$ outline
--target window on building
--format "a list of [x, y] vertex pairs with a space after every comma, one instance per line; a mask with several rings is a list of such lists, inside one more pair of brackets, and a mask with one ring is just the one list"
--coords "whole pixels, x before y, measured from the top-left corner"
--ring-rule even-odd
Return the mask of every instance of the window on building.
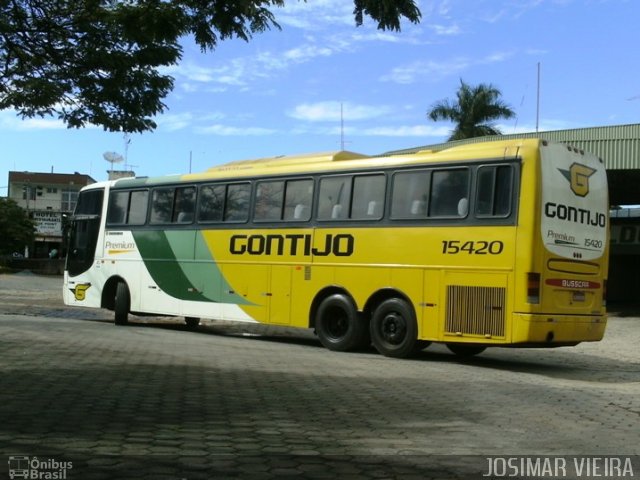
[[63, 189], [61, 192], [61, 211], [66, 212], [70, 212], [74, 211], [77, 202], [78, 194], [78, 190]]

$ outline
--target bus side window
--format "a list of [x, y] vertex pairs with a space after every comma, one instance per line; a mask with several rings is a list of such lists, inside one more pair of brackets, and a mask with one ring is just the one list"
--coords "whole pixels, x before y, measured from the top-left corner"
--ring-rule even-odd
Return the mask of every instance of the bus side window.
[[513, 184], [513, 167], [509, 165], [503, 165], [499, 166], [483, 166], [478, 169], [477, 181], [476, 207], [475, 212], [477, 217], [506, 217], [510, 215], [511, 211], [511, 203]]
[[162, 188], [153, 188], [152, 195], [150, 221], [151, 224], [158, 224], [171, 223], [173, 208], [174, 196], [175, 188], [171, 187], [168, 188], [164, 187]]
[[335, 176], [333, 177], [325, 177], [320, 180], [319, 193], [318, 220], [335, 220], [348, 218], [352, 176]]
[[467, 169], [451, 169], [435, 171], [432, 174], [432, 179], [431, 196], [429, 204], [429, 217], [459, 217], [463, 216], [459, 210], [459, 205], [462, 199], [467, 199], [469, 187], [468, 183], [469, 173]]
[[281, 220], [284, 194], [284, 181], [271, 181], [267, 182], [259, 182], [256, 188], [256, 194], [253, 217], [255, 221], [277, 221]]
[[249, 202], [251, 191], [251, 185], [248, 183], [244, 183], [240, 184], [232, 184], [228, 185], [226, 194], [225, 203], [224, 221], [233, 222], [245, 222], [248, 220], [249, 212]]
[[126, 224], [126, 218], [130, 192], [128, 191], [113, 191], [109, 199], [107, 218], [107, 224]]
[[146, 220], [148, 197], [148, 190], [142, 190], [128, 191], [113, 191], [110, 195], [107, 218], [107, 224], [112, 225], [143, 225]]
[[353, 196], [351, 212], [351, 218], [356, 220], [371, 219], [378, 219], [382, 218], [385, 193], [385, 188], [386, 180], [383, 174], [367, 175], [355, 176], [353, 184]]
[[225, 185], [205, 185], [200, 188], [199, 196], [198, 217], [198, 222], [217, 222], [222, 221], [223, 217], [225, 193], [226, 189]]
[[148, 202], [148, 190], [140, 190], [136, 191], [132, 191], [131, 194], [128, 211], [127, 224], [134, 225], [144, 225], [146, 221]]
[[183, 188], [177, 188], [175, 194], [175, 205], [172, 220], [173, 223], [191, 223], [193, 220], [195, 207], [196, 193], [195, 187], [185, 187]]
[[391, 210], [391, 219], [422, 219], [427, 217], [427, 201], [429, 194], [429, 172], [424, 170], [410, 171], [396, 173], [393, 178]]
[[311, 209], [313, 194], [313, 180], [309, 179], [291, 180], [286, 182], [286, 188], [284, 208], [284, 221], [308, 221], [311, 217]]

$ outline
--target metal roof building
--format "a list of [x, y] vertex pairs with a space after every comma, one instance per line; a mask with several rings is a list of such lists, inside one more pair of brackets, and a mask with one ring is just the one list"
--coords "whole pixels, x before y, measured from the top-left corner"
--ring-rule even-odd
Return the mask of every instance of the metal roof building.
[[478, 137], [469, 139], [423, 146], [390, 152], [394, 154], [411, 153], [421, 150], [439, 150], [454, 146], [497, 139], [540, 138], [556, 142], [569, 144], [582, 150], [588, 151], [603, 159], [607, 170], [609, 185], [610, 201], [612, 205], [625, 205], [640, 204], [640, 124], [634, 124], [585, 128], [503, 135], [499, 136]]

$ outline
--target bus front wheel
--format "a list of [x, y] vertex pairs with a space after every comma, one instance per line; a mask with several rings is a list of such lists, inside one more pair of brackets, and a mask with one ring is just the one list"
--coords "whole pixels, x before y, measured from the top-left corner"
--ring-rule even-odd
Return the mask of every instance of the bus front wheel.
[[115, 323], [117, 325], [126, 325], [128, 322], [128, 317], [130, 306], [130, 295], [126, 283], [122, 282], [117, 283], [114, 303]]
[[346, 294], [333, 294], [324, 299], [320, 304], [317, 311], [315, 323], [316, 333], [320, 341], [326, 348], [336, 351], [346, 351], [353, 350], [369, 343], [369, 339], [366, 325], [359, 314], [353, 302]]
[[404, 358], [412, 355], [425, 346], [425, 344], [417, 340], [417, 324], [414, 312], [410, 304], [401, 298], [390, 298], [380, 303], [376, 308], [373, 313], [370, 325], [371, 340], [378, 352], [386, 356], [400, 358]]

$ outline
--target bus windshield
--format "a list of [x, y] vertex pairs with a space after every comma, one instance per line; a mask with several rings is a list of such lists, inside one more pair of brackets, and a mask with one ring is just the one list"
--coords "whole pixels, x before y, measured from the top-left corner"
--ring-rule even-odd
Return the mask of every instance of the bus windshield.
[[83, 273], [91, 267], [94, 258], [98, 235], [100, 227], [100, 221], [104, 194], [104, 190], [101, 189], [97, 190], [88, 190], [80, 193], [72, 221], [69, 236], [69, 252], [67, 258], [67, 270], [70, 276], [74, 276]]

